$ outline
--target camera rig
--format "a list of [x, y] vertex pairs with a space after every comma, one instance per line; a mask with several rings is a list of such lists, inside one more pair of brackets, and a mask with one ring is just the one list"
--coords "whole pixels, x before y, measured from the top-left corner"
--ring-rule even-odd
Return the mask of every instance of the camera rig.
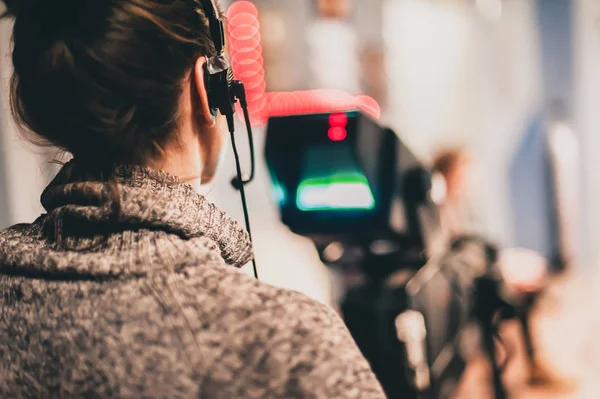
[[509, 306], [500, 296], [502, 282], [495, 268], [497, 255], [494, 247], [479, 237], [464, 237], [451, 242], [440, 225], [439, 209], [435, 202], [436, 186], [430, 172], [391, 129], [381, 127], [367, 115], [355, 110], [331, 113], [274, 117], [268, 121], [265, 153], [274, 195], [282, 222], [295, 233], [311, 239], [325, 264], [339, 270], [359, 270], [363, 278], [359, 284], [347, 287], [341, 306], [342, 315], [357, 344], [368, 360], [390, 398], [422, 397], [443, 398], [451, 396], [474, 348], [483, 345], [493, 362], [496, 397], [505, 398], [494, 348], [495, 328], [492, 321], [497, 311]]

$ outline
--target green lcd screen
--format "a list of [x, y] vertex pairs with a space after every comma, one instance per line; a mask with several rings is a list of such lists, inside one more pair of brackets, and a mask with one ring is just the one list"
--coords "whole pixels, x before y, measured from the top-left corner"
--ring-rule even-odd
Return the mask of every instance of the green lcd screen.
[[375, 201], [372, 190], [367, 179], [358, 166], [355, 161], [350, 147], [344, 143], [334, 143], [336, 144], [317, 146], [309, 149], [303, 158], [301, 177], [296, 196], [296, 205], [299, 210], [304, 211], [371, 210], [375, 208]]

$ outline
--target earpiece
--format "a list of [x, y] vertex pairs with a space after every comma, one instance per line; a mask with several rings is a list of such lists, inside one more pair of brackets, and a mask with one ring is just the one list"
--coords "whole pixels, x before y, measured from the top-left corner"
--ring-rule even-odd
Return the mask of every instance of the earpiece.
[[205, 68], [205, 84], [211, 113], [216, 117], [219, 112], [227, 118], [228, 129], [231, 134], [234, 130], [235, 103], [239, 100], [245, 117], [251, 154], [251, 172], [249, 177], [236, 176], [232, 181], [232, 185], [239, 190], [242, 183], [247, 184], [254, 179], [255, 164], [252, 132], [247, 110], [246, 95], [243, 82], [234, 80], [232, 67], [225, 53], [225, 34], [224, 25], [217, 8], [213, 0], [197, 0], [209, 22], [209, 28], [216, 52], [215, 56], [207, 57]]
[[209, 105], [214, 116], [219, 112], [228, 118], [226, 119], [233, 121], [233, 116], [235, 113], [235, 104], [236, 100], [232, 88], [234, 79], [232, 69], [224, 51], [225, 45], [225, 35], [223, 22], [220, 16], [217, 8], [213, 0], [197, 0], [207, 19], [208, 19], [211, 36], [216, 52], [214, 56], [208, 57], [205, 66], [205, 83], [209, 101]]
[[[251, 240], [250, 224], [245, 193], [244, 185], [253, 180], [255, 169], [255, 160], [252, 131], [247, 107], [245, 89], [242, 82], [234, 80], [232, 68], [224, 50], [225, 46], [225, 34], [224, 25], [214, 0], [196, 0], [208, 20], [211, 37], [216, 51], [215, 55], [207, 58], [204, 77], [210, 110], [215, 118], [219, 112], [226, 118], [232, 144], [236, 166], [237, 176], [232, 179], [232, 184], [235, 189], [239, 190], [241, 197], [247, 231]], [[234, 121], [235, 105], [238, 99], [243, 110], [248, 134], [249, 145], [251, 156], [251, 172], [249, 178], [244, 178], [241, 171], [240, 161], [235, 141], [235, 125]], [[255, 258], [252, 259], [254, 275], [258, 280], [258, 276]]]

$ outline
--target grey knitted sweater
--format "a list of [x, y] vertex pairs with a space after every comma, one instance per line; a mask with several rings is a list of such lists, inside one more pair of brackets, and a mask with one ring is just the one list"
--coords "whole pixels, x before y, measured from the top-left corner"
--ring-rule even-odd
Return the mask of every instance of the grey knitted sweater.
[[379, 384], [339, 317], [329, 308], [298, 293], [276, 288], [249, 278], [238, 269], [253, 257], [247, 232], [225, 214], [172, 176], [145, 168], [121, 166], [115, 168], [118, 191], [69, 162], [45, 191], [41, 201], [47, 212], [31, 224], [20, 224], [0, 232], [0, 398], [263, 398], [341, 398], [374, 399], [385, 398]]

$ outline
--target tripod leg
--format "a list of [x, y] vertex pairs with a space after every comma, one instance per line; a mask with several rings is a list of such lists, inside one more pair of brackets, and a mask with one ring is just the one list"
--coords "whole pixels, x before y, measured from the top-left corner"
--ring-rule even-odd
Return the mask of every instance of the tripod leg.
[[527, 357], [530, 366], [533, 366], [535, 359], [535, 351], [533, 343], [529, 321], [529, 313], [525, 311], [521, 311], [523, 312], [519, 312], [519, 320], [521, 325]]
[[507, 397], [505, 389], [501, 379], [501, 371], [498, 366], [498, 361], [494, 339], [494, 330], [490, 323], [483, 323], [483, 342], [486, 353], [487, 352], [492, 368], [492, 375], [495, 399], [506, 399]]
[[475, 304], [475, 316], [478, 320], [482, 333], [483, 346], [492, 366], [492, 379], [495, 399], [506, 399], [507, 395], [503, 384], [501, 378], [502, 373], [498, 364], [498, 358], [494, 338], [496, 333], [496, 329], [494, 325], [494, 317], [499, 310], [503, 309], [503, 305], [498, 294], [498, 282], [489, 278], [480, 278], [475, 281], [475, 291], [477, 300]]

